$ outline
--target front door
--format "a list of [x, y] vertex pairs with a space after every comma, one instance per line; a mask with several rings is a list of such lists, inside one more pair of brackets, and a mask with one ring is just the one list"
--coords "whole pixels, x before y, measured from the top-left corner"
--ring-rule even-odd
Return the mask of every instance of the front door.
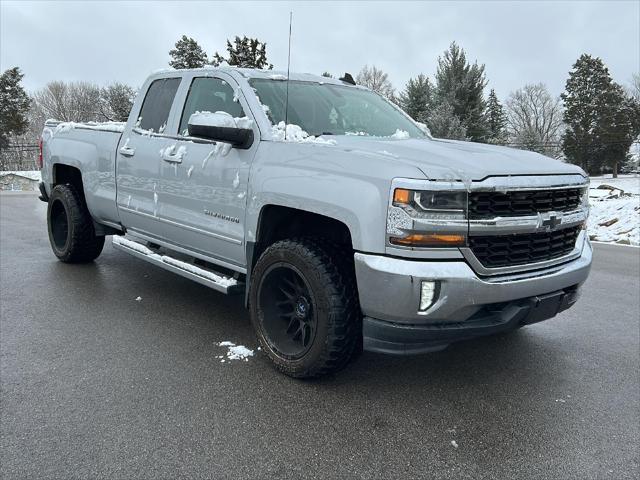
[[132, 231], [138, 231], [162, 240], [165, 226], [161, 219], [161, 214], [159, 202], [161, 164], [159, 151], [164, 149], [170, 140], [164, 133], [164, 129], [168, 123], [173, 102], [181, 80], [177, 77], [154, 80], [149, 86], [135, 123], [130, 121], [123, 134], [116, 156], [117, 193], [117, 204], [121, 223]]
[[[163, 218], [167, 221], [167, 238], [170, 242], [227, 263], [239, 266], [245, 266], [244, 234], [246, 198], [250, 165], [255, 154], [260, 136], [256, 124], [252, 120], [246, 103], [232, 77], [221, 73], [215, 76], [201, 77], [196, 76], [191, 79], [180, 120], [176, 122], [176, 138], [165, 147], [161, 164], [161, 190], [160, 199]], [[194, 112], [225, 112], [236, 118], [244, 118], [243, 123], [252, 125], [255, 140], [250, 149], [244, 150], [233, 148], [227, 144], [188, 137], [188, 119]]]

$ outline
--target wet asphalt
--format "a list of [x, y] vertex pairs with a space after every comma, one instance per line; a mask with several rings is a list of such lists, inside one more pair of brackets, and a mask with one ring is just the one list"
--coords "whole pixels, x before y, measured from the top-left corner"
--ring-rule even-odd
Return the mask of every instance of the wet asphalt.
[[506, 335], [464, 342], [437, 353], [404, 359], [367, 353], [340, 375], [315, 381], [297, 381], [276, 373], [260, 351], [248, 361], [220, 361], [227, 349], [216, 344], [224, 339], [254, 349], [257, 345], [241, 297], [228, 297], [114, 250], [109, 243], [95, 264], [76, 266], [59, 263], [49, 249], [45, 223], [45, 206], [32, 194], [0, 194], [0, 477], [4, 479], [265, 478], [626, 479], [639, 478], [640, 412], [639, 348], [640, 324], [640, 249], [596, 244], [593, 270], [578, 304], [555, 319]]

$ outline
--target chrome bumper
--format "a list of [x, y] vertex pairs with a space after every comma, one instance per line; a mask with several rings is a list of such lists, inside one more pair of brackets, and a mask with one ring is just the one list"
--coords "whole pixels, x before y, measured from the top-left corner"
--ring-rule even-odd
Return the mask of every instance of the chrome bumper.
[[[579, 285], [586, 280], [591, 266], [592, 248], [582, 232], [576, 245], [583, 245], [580, 256], [566, 263], [541, 270], [482, 278], [464, 261], [426, 261], [410, 260], [359, 253], [355, 253], [355, 265], [361, 309], [365, 317], [403, 325], [424, 326], [436, 324], [458, 324], [470, 319], [488, 305], [510, 302], [546, 294]], [[426, 312], [419, 312], [421, 280], [438, 281], [440, 286], [438, 298]]]

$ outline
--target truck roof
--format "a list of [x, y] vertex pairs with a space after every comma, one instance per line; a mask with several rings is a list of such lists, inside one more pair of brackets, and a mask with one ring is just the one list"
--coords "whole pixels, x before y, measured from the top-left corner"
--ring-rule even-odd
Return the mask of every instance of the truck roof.
[[[178, 69], [169, 68], [157, 70], [152, 73], [153, 76], [160, 76], [167, 73], [205, 73], [222, 72], [230, 74], [239, 74], [247, 79], [258, 78], [277, 80], [287, 80], [287, 71], [245, 68], [231, 67], [227, 66], [219, 67], [207, 66], [207, 67], [192, 69]], [[353, 86], [349, 83], [337, 79], [308, 73], [302, 73], [290, 72], [289, 79], [296, 81], [304, 81], [349, 86]], [[361, 89], [366, 87], [357, 86]]]

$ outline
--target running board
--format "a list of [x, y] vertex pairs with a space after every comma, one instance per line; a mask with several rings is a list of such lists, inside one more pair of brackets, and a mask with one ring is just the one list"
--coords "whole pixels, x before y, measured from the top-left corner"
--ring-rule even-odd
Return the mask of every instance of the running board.
[[244, 283], [230, 276], [194, 265], [194, 264], [179, 260], [170, 256], [157, 253], [141, 243], [119, 236], [113, 236], [112, 241], [113, 247], [127, 253], [167, 270], [197, 282], [220, 292], [227, 294], [234, 294], [244, 292]]

